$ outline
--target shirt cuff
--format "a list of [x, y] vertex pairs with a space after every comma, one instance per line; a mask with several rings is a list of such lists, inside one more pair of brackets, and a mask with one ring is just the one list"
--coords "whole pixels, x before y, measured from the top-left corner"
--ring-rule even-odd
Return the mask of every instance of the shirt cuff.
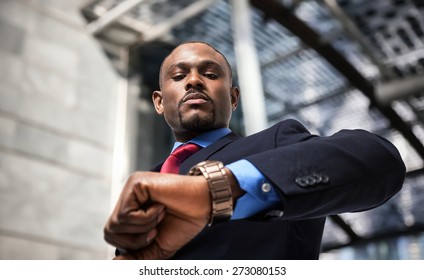
[[264, 210], [272, 208], [282, 202], [280, 197], [274, 187], [253, 164], [248, 161], [243, 159], [230, 164], [226, 165], [234, 175], [240, 186], [246, 193], [237, 200], [232, 219], [241, 219], [249, 217], [258, 213]]

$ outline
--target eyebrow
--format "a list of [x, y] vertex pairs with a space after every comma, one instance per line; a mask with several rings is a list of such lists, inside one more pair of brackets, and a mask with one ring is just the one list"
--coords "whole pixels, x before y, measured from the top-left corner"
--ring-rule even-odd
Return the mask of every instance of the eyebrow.
[[[199, 67], [213, 66], [218, 68], [219, 70], [220, 71], [224, 73], [224, 69], [222, 68], [220, 64], [213, 60], [204, 60], [197, 64], [198, 68]], [[167, 72], [176, 67], [176, 68], [180, 68], [185, 69], [183, 68], [188, 68], [192, 65], [191, 63], [183, 62], [178, 62], [180, 63], [172, 64], [168, 67]]]

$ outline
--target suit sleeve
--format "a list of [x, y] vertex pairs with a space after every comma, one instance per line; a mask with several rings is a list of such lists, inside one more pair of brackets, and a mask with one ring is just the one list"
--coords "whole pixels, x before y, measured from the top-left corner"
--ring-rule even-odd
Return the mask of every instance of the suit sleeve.
[[279, 125], [275, 131], [274, 148], [269, 150], [251, 155], [246, 157], [278, 190], [283, 200], [282, 207], [285, 219], [303, 219], [319, 217], [346, 212], [353, 212], [366, 210], [380, 205], [388, 200], [401, 189], [405, 175], [405, 166], [395, 146], [385, 139], [364, 130], [342, 130], [332, 136], [320, 137], [312, 135], [298, 122], [292, 120]]

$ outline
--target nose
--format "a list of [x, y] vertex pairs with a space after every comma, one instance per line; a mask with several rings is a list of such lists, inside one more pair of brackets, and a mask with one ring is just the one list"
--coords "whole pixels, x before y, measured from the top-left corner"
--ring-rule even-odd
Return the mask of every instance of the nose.
[[189, 77], [187, 80], [186, 87], [185, 85], [186, 90], [188, 90], [192, 88], [197, 88], [201, 89], [204, 87], [204, 83], [202, 78], [200, 74], [197, 72], [191, 72]]

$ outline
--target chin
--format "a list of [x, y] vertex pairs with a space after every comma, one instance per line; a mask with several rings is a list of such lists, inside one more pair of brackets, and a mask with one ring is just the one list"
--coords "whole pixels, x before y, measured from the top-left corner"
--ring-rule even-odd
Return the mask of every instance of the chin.
[[184, 120], [181, 120], [182, 127], [187, 130], [197, 132], [201, 132], [210, 130], [214, 128], [214, 118], [202, 118], [197, 117], [188, 119]]

